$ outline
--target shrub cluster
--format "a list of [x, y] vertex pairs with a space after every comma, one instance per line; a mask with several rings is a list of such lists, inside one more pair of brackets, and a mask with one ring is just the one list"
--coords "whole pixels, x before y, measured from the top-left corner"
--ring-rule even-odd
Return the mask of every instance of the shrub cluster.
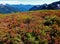
[[[60, 44], [60, 17], [58, 13], [60, 12], [55, 13], [57, 12], [55, 11], [50, 12], [52, 11], [45, 12], [47, 11], [43, 12], [45, 11], [40, 12], [42, 11], [38, 12], [37, 11], [35, 12], [21, 13], [17, 13], [9, 15], [0, 15], [0, 44]], [[53, 14], [53, 12], [54, 12], [54, 13]], [[51, 13], [52, 13], [52, 14], [51, 15]], [[4, 17], [3, 18], [3, 16], [4, 16]]]

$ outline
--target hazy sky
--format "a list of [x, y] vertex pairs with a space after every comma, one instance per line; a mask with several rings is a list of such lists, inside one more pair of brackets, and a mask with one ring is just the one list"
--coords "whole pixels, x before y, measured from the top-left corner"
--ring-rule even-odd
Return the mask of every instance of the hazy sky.
[[56, 1], [60, 1], [58, 0], [0, 0], [0, 4], [7, 4], [5, 3], [10, 4], [31, 4], [35, 5], [39, 4], [40, 5], [46, 3], [48, 4]]

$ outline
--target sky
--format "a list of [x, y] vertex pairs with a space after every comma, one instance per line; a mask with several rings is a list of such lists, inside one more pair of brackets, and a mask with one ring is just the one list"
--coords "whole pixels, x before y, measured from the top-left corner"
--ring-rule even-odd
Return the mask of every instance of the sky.
[[45, 3], [49, 4], [53, 2], [60, 1], [60, 0], [0, 0], [0, 4], [27, 4], [38, 5], [45, 4]]

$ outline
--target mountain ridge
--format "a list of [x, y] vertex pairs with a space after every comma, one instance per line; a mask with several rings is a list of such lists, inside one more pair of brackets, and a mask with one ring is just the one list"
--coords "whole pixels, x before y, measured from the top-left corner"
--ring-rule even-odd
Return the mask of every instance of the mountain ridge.
[[56, 1], [58, 2], [54, 2], [50, 4], [45, 4], [38, 6], [40, 7], [35, 6], [30, 9], [31, 10], [44, 10], [42, 9], [47, 10], [52, 10], [50, 9], [54, 10], [55, 8], [55, 10], [60, 9], [60, 1]]
[[28, 5], [20, 4], [16, 5], [4, 4], [6, 5], [0, 4], [0, 13], [4, 13], [3, 14], [7, 13], [20, 12], [24, 12], [31, 11], [35, 10], [33, 11], [38, 10], [52, 10], [50, 9], [55, 10], [56, 10], [60, 9], [60, 1], [56, 1], [58, 2], [54, 2], [50, 4], [46, 4], [38, 5], [30, 5], [26, 4]]

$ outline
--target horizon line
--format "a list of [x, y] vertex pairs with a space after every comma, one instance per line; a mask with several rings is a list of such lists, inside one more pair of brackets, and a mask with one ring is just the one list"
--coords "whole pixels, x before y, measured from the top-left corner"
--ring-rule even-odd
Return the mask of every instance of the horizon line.
[[[53, 2], [49, 3], [40, 3], [42, 4], [38, 3], [37, 4], [31, 3], [25, 3], [16, 1], [15, 0], [12, 4], [11, 1], [6, 1], [8, 2], [3, 1], [2, 3], [0, 0], [0, 4], [6, 5], [4, 4], [16, 5], [22, 4], [25, 5], [38, 5], [49, 4], [53, 3]], [[54, 1], [54, 2], [58, 2], [59, 1]]]

